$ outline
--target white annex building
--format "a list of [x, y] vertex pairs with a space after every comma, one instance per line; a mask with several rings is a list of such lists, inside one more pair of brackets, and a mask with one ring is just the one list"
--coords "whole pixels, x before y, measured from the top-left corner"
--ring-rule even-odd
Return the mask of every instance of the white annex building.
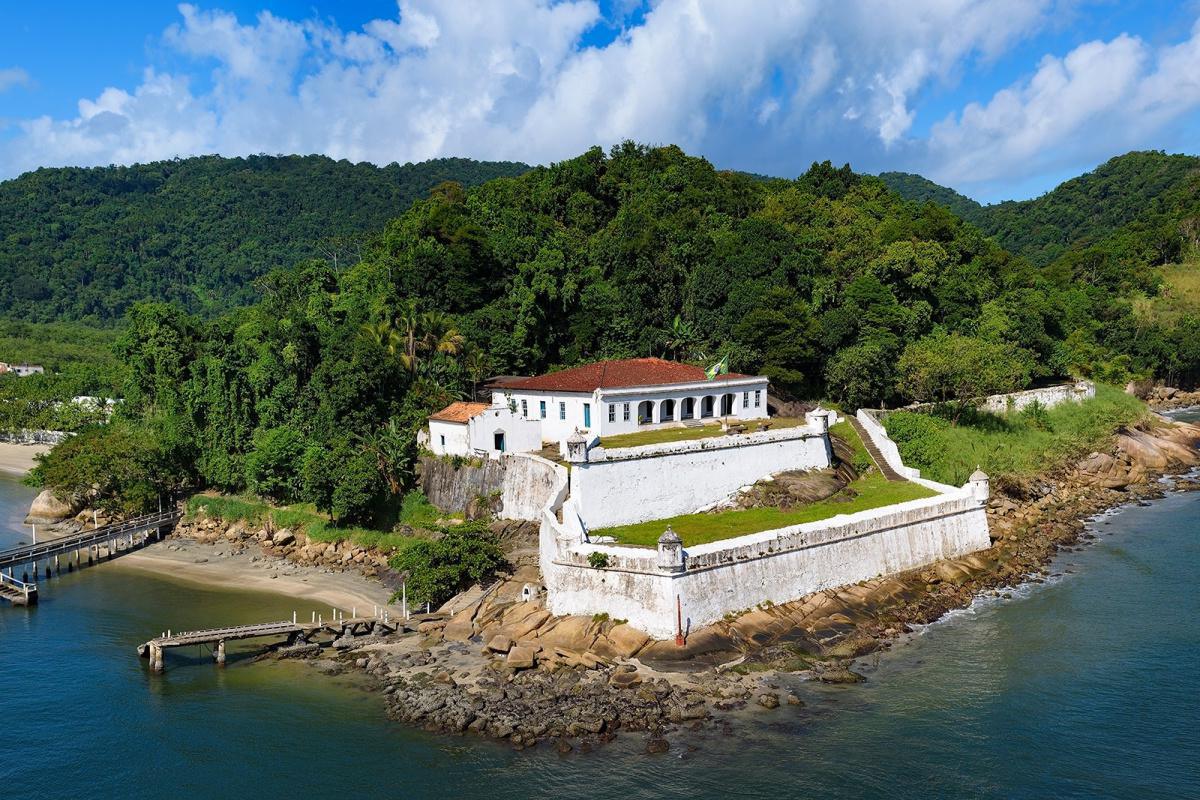
[[485, 455], [496, 457], [503, 452], [527, 452], [540, 449], [547, 443], [561, 442], [577, 431], [589, 439], [649, 429], [722, 421], [733, 422], [767, 418], [768, 378], [730, 373], [709, 377], [703, 368], [657, 358], [639, 358], [603, 361], [533, 377], [507, 378], [492, 381], [492, 404], [456, 402], [429, 418], [428, 448], [437, 455]]

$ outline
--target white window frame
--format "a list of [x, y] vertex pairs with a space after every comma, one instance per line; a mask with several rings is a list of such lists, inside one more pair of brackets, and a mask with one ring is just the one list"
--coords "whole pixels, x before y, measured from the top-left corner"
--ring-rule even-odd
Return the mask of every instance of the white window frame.
[[547, 418], [547, 402], [544, 400], [540, 400], [539, 403], [540, 418], [544, 420]]
[[627, 422], [630, 421], [630, 403], [626, 401], [623, 405], [623, 421]]
[[754, 397], [754, 407], [758, 409], [761, 405], [761, 390], [755, 390]]
[[522, 417], [524, 418], [528, 418], [528, 399], [522, 399], [521, 401]]
[[559, 401], [559, 417], [560, 421], [564, 421], [567, 419], [566, 410], [566, 405], [565, 401]]
[[612, 403], [608, 403], [608, 423], [616, 423], [616, 404]]

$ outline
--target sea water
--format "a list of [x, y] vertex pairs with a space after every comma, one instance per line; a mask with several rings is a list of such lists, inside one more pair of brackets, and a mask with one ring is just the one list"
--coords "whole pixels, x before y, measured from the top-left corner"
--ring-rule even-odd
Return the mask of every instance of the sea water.
[[[1099, 518], [1094, 545], [1058, 556], [1049, 582], [1016, 588], [1011, 599], [989, 598], [919, 631], [908, 643], [860, 665], [869, 681], [845, 688], [787, 684], [806, 702], [804, 708], [749, 709], [736, 720], [732, 733], [673, 733], [669, 753], [645, 756], [642, 735], [629, 733], [589, 752], [560, 755], [547, 746], [523, 752], [475, 738], [432, 735], [386, 721], [381, 700], [349, 678], [325, 676], [306, 664], [255, 660], [251, 644], [231, 648], [229, 665], [218, 669], [204, 650], [169, 653], [164, 675], [150, 674], [134, 647], [164, 630], [290, 618], [292, 610], [309, 615], [311, 606], [274, 594], [212, 590], [123, 568], [118, 561], [43, 582], [40, 605], [29, 609], [0, 606], [0, 779], [6, 795], [39, 798], [246, 797], [517, 798], [887, 798], [1200, 797], [1200, 611], [1195, 578], [1200, 559], [1200, 493], [1182, 494]], [[0, 548], [29, 536], [19, 521], [34, 493], [12, 480], [0, 477]]]

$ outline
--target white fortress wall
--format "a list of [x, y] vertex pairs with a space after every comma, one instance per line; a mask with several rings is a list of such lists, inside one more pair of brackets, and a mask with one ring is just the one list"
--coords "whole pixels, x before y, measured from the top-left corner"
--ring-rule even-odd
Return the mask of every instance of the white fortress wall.
[[832, 460], [827, 436], [810, 425], [755, 433], [722, 436], [641, 447], [610, 449], [599, 447], [589, 450], [586, 462], [571, 464], [571, 498], [588, 530], [633, 523], [691, 513], [725, 499], [739, 489], [773, 474], [788, 470], [827, 468]]
[[1095, 396], [1095, 384], [1088, 380], [1056, 385], [1007, 394], [993, 395], [984, 399], [981, 408], [994, 413], [1004, 413], [1008, 411], [1021, 411], [1036, 402], [1047, 408], [1066, 402], [1080, 402]]
[[[660, 566], [660, 554], [652, 549], [582, 543], [560, 527], [552, 514], [543, 517], [542, 538], [543, 575], [548, 589], [548, 607], [554, 614], [609, 614], [662, 639], [675, 633], [676, 597], [681, 605], [686, 627], [692, 629], [765, 602], [784, 603], [820, 590], [919, 567], [940, 559], [958, 557], [990, 545], [985, 511], [986, 489], [970, 484], [952, 493], [686, 549], [681, 572]], [[586, 559], [595, 551], [608, 556], [608, 567], [592, 568]]]
[[501, 491], [502, 506], [498, 516], [503, 519], [539, 520], [544, 509], [553, 501], [561, 502], [562, 498], [556, 496], [560, 488], [565, 495], [566, 488], [565, 470], [544, 458], [528, 453], [505, 455], [501, 460], [504, 467], [504, 473]]

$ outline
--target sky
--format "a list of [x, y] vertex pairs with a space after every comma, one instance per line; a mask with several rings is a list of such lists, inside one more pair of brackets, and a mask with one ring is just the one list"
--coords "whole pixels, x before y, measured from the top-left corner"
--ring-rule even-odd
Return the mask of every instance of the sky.
[[129, 0], [74, 2], [0, 0], [0, 180], [42, 166], [127, 164], [196, 154], [311, 153], [382, 164], [451, 156], [550, 163], [628, 139], [651, 144], [674, 143], [720, 167], [793, 178], [815, 161], [849, 163], [860, 172], [914, 171], [986, 203], [1033, 196], [1134, 148], [1200, 153], [1200, 1], [1119, 3], [1078, 0], [795, 0], [368, 0], [220, 0], [182, 4]]

